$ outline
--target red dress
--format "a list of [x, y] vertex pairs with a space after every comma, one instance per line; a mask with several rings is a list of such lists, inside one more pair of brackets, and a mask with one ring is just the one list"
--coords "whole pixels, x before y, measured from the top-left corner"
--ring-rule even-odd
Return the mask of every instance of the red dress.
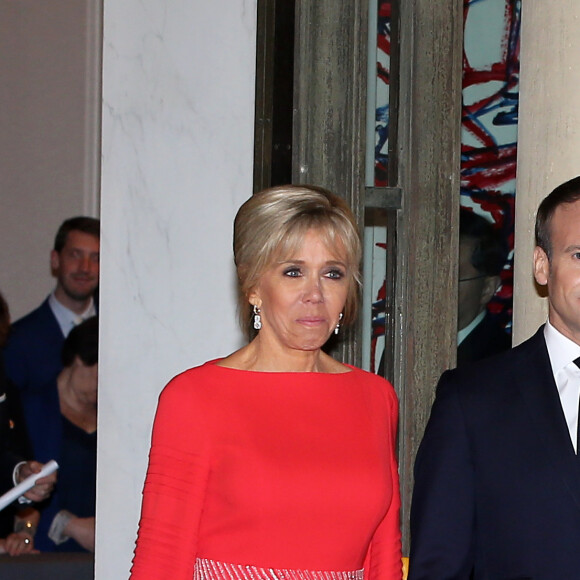
[[353, 571], [365, 568], [364, 580], [392, 580], [401, 578], [401, 556], [399, 518], [400, 501], [395, 446], [398, 402], [392, 386], [382, 378], [354, 368], [343, 374], [254, 372], [220, 367], [213, 361], [187, 371], [174, 378], [161, 393], [155, 421], [131, 580], [193, 580], [196, 559], [264, 569], [326, 571]]

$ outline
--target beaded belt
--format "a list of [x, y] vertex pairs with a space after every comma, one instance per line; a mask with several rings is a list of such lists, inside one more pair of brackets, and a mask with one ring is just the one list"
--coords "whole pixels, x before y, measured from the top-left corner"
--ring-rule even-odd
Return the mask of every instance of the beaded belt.
[[344, 571], [318, 571], [285, 569], [267, 568], [262, 568], [254, 566], [225, 563], [207, 559], [197, 558], [194, 571], [194, 580], [364, 580], [364, 570]]

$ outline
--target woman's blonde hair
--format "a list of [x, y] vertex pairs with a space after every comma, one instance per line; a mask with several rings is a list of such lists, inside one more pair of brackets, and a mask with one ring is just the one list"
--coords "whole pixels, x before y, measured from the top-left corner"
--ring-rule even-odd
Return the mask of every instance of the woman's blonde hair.
[[240, 207], [234, 222], [234, 256], [238, 277], [240, 320], [243, 328], [251, 332], [252, 309], [248, 302], [249, 293], [256, 287], [261, 276], [278, 261], [290, 255], [300, 247], [305, 234], [312, 229], [321, 233], [329, 248], [336, 248], [339, 241], [345, 249], [349, 281], [349, 287], [341, 324], [350, 325], [356, 318], [359, 300], [361, 247], [360, 235], [352, 212], [345, 201], [331, 192], [319, 187], [286, 185], [270, 188], [255, 194]]

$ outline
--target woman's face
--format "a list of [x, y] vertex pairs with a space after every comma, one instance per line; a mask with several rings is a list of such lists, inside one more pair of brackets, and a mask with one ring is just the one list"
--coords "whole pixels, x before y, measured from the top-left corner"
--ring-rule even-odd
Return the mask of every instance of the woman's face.
[[328, 339], [339, 321], [339, 317], [344, 307], [350, 283], [351, 274], [347, 266], [345, 249], [339, 241], [336, 248], [329, 248], [320, 233], [313, 229], [307, 232], [301, 246], [291, 255], [276, 263], [261, 276], [256, 287], [249, 295], [250, 304], [259, 306], [261, 313], [262, 327], [259, 333], [261, 342], [275, 346], [296, 350], [309, 351], [320, 349]]
[[97, 400], [98, 372], [98, 363], [91, 366], [86, 365], [77, 355], [74, 360], [72, 366], [72, 384], [76, 397], [83, 402], [87, 404], [96, 404]]

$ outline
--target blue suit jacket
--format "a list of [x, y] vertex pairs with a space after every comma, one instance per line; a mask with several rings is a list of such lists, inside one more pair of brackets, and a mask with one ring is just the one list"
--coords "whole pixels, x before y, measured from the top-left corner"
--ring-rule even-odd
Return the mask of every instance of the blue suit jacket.
[[87, 551], [71, 539], [57, 546], [48, 537], [48, 531], [55, 514], [62, 509], [66, 509], [80, 517], [90, 517], [95, 515], [96, 478], [96, 434], [79, 439], [67, 440], [60, 408], [58, 391], [56, 384], [40, 393], [30, 396], [24, 412], [34, 456], [39, 461], [45, 463], [54, 458], [59, 464], [59, 469], [57, 483], [51, 497], [36, 507], [42, 512], [35, 539], [35, 547], [44, 552], [70, 552]]
[[[19, 402], [18, 393], [5, 377], [3, 359], [0, 352], [0, 494], [9, 490], [13, 485], [12, 476], [15, 465], [21, 460], [30, 458], [22, 410]], [[0, 512], [0, 537], [6, 537], [13, 529], [16, 504], [12, 503]]]
[[61, 358], [61, 353], [64, 337], [59, 325], [49, 305], [48, 298], [39, 307], [13, 324], [8, 342], [5, 348], [4, 355], [7, 376], [19, 389], [23, 406], [27, 405], [28, 398], [35, 393], [41, 392], [47, 385], [54, 388], [54, 379], [62, 369]]
[[469, 579], [472, 571], [474, 580], [513, 579], [557, 580], [580, 578], [580, 459], [575, 454], [561, 406], [541, 328], [533, 337], [518, 347], [489, 359], [444, 373], [439, 382], [436, 398], [415, 465], [415, 483], [411, 513], [410, 580]]
[[4, 376], [3, 366], [1, 356], [0, 359], [0, 494], [4, 493], [13, 486], [12, 477], [14, 466], [23, 458], [15, 452], [11, 443], [11, 434], [10, 426], [11, 416], [8, 397], [6, 390], [7, 385]]

